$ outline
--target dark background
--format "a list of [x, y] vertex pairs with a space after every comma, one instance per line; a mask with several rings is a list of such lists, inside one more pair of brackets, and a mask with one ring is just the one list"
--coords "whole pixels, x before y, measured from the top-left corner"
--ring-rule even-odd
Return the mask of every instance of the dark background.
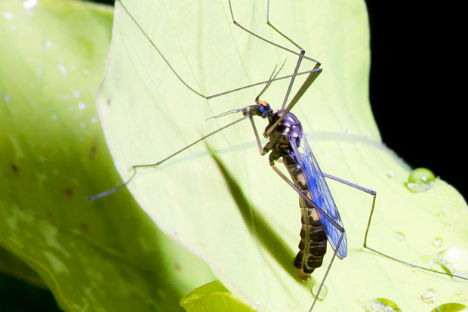
[[372, 109], [385, 144], [392, 149], [412, 167], [427, 167], [437, 176], [456, 187], [464, 196], [468, 195], [468, 187], [464, 180], [468, 170], [465, 162], [466, 128], [465, 108], [466, 102], [464, 94], [466, 90], [464, 72], [460, 66], [466, 62], [460, 50], [460, 42], [466, 41], [466, 37], [456, 36], [461, 33], [462, 22], [461, 15], [464, 10], [441, 3], [432, 6], [429, 1], [417, 3], [416, 1], [398, 2], [367, 0], [371, 33], [371, 62], [370, 97]]
[[[367, 0], [371, 32], [371, 43], [372, 59], [370, 87], [370, 97], [373, 111], [384, 142], [409, 164], [414, 167], [427, 167], [444, 180], [456, 187], [464, 196], [468, 195], [468, 186], [463, 180], [467, 172], [465, 161], [466, 121], [464, 110], [467, 102], [463, 96], [467, 88], [464, 84], [466, 74], [462, 68], [466, 61], [460, 50], [460, 42], [466, 41], [466, 34], [461, 35], [462, 25], [462, 9], [454, 6], [432, 5], [427, 2], [420, 4], [410, 1], [398, 3], [379, 0]], [[0, 311], [58, 311], [50, 292], [34, 287], [15, 279], [0, 274]], [[96, 2], [113, 3], [113, 0], [104, 0]]]

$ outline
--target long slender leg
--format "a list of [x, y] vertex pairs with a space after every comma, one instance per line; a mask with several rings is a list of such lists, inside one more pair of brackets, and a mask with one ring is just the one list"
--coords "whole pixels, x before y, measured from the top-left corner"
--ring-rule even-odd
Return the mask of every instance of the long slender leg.
[[286, 107], [278, 120], [270, 127], [265, 131], [264, 136], [267, 137], [271, 134], [278, 125], [284, 118], [303, 95], [308, 89], [322, 71], [317, 65], [310, 73], [294, 97], [291, 101]]
[[[214, 94], [212, 95], [204, 95], [199, 92], [194, 90], [190, 87], [188, 87], [191, 91], [200, 96], [208, 100], [217, 97], [249, 88], [252, 87], [269, 83], [280, 80], [287, 79], [293, 77], [292, 73], [291, 75], [288, 75], [282, 76], [268, 80], [263, 81], [232, 89]], [[321, 72], [321, 69], [320, 69], [315, 68], [297, 73], [296, 77], [297, 76], [307, 74], [311, 74], [315, 72]], [[189, 86], [180, 78], [182, 77], [178, 76], [174, 70], [172, 70], [177, 77], [184, 85]]]
[[[269, 40], [264, 37], [259, 35], [248, 29], [236, 21], [232, 5], [231, 0], [228, 0], [228, 1], [231, 17], [233, 24], [240, 28], [249, 34], [265, 42], [284, 50], [293, 54], [299, 55], [300, 53], [297, 52], [287, 48], [274, 42]], [[321, 63], [312, 58], [305, 56], [304, 58], [315, 63], [319, 64]], [[282, 34], [281, 32], [278, 33]]]
[[300, 46], [288, 36], [283, 33], [273, 25], [270, 21], [270, 0], [268, 0], [267, 3], [267, 25], [269, 26], [279, 34], [295, 46], [300, 50], [302, 50], [304, 49]]
[[344, 232], [344, 228], [335, 221], [321, 208], [312, 200], [305, 194], [288, 178], [278, 169], [274, 163], [270, 163], [271, 168], [287, 183], [303, 198], [311, 205], [316, 209], [331, 223], [341, 232]]
[[[234, 92], [246, 89], [252, 87], [265, 84], [269, 82], [291, 78], [293, 75], [287, 75], [268, 80], [263, 81], [243, 86], [225, 91], [209, 95], [206, 95], [190, 86], [178, 73], [161, 51], [156, 44], [146, 33], [133, 16], [128, 9], [122, 0], [115, 1], [118, 2], [122, 8], [130, 18], [150, 44], [164, 61], [171, 71], [182, 84], [189, 90], [193, 93], [205, 99], [210, 99]], [[306, 74], [313, 72], [316, 68], [298, 73], [297, 75], [301, 75]], [[292, 51], [288, 51], [290, 52], [299, 55], [299, 53]], [[308, 59], [315, 61], [311, 59], [306, 57]]]
[[296, 64], [294, 72], [290, 80], [290, 82], [286, 93], [282, 104], [281, 109], [282, 110], [285, 108], [287, 100], [288, 100], [290, 92], [294, 83], [299, 68], [305, 53], [304, 49], [303, 51], [302, 49]]
[[234, 125], [247, 118], [249, 116], [243, 116], [243, 117], [225, 125], [217, 129], [198, 139], [182, 148], [159, 161], [154, 163], [148, 164], [142, 164], [134, 165], [130, 168], [133, 172], [129, 179], [128, 179], [122, 184], [116, 187], [98, 194], [85, 198], [87, 200], [92, 200], [107, 196], [127, 186], [133, 179], [136, 175], [137, 169], [140, 168], [156, 167], [160, 165], [170, 159], [182, 152], [188, 149], [194, 145], [219, 132], [229, 127]]
[[372, 205], [368, 220], [364, 238], [363, 247], [386, 258], [390, 259], [409, 266], [434, 273], [446, 275], [459, 278], [464, 280], [468, 280], [468, 278], [461, 276], [431, 269], [427, 268], [404, 261], [391, 256], [387, 254], [381, 252], [367, 245], [367, 240], [368, 236], [375, 207], [376, 197], [376, 191], [366, 188], [350, 182], [334, 176], [323, 172], [324, 177], [328, 178], [343, 184], [354, 188], [369, 194], [373, 197], [372, 201]]
[[294, 82], [299, 68], [306, 51], [302, 50], [297, 61], [294, 72], [291, 78], [281, 109], [282, 111], [279, 119], [275, 123], [265, 130], [264, 137], [268, 137], [276, 128], [292, 108], [296, 104], [312, 83], [321, 72], [321, 68], [318, 68], [319, 64], [316, 65], [314, 69], [309, 75], [306, 79], [301, 87], [296, 94], [285, 110], [285, 106], [287, 101]]
[[248, 116], [250, 121], [253, 128], [253, 129], [257, 144], [260, 155], [265, 155], [265, 152], [261, 144], [257, 129], [255, 125], [255, 123], [253, 119], [252, 115], [249, 114]]
[[307, 201], [314, 207], [320, 211], [322, 216], [326, 217], [328, 221], [329, 221], [339, 230], [341, 234], [336, 248], [335, 249], [332, 257], [320, 284], [319, 288], [316, 294], [313, 302], [309, 310], [311, 312], [317, 301], [326, 279], [328, 275], [335, 258], [343, 240], [345, 231], [343, 227], [338, 224], [319, 207], [311, 200], [289, 179], [277, 168], [274, 163], [269, 163], [274, 171], [289, 185], [302, 197]]
[[[285, 116], [292, 108], [302, 96], [318, 75], [321, 71], [320, 67], [321, 63], [309, 57], [305, 56], [305, 51], [301, 48], [300, 54], [298, 53], [278, 44], [275, 43], [261, 36], [260, 36], [249, 30], [237, 22], [233, 12], [231, 0], [228, 0], [231, 17], [233, 23], [237, 26], [251, 35], [256, 37], [263, 41], [271, 44], [289, 52], [298, 55], [299, 57], [294, 73], [290, 76], [291, 78], [290, 83], [281, 108], [284, 111], [278, 120], [269, 128], [265, 131], [264, 136], [268, 137], [272, 132], [284, 118]], [[308, 77], [294, 98], [285, 109], [286, 103], [290, 93], [295, 78], [298, 74], [298, 69], [301, 62], [303, 58], [316, 63], [316, 64], [310, 72]], [[269, 20], [269, 8], [270, 4], [269, 0], [267, 2], [267, 24], [271, 27], [282, 36], [288, 40], [296, 46], [300, 48], [298, 44], [297, 44], [271, 24]]]
[[344, 229], [341, 233], [339, 240], [339, 241], [332, 257], [320, 284], [317, 294], [314, 295], [314, 300], [309, 310], [309, 312], [311, 312], [313, 309], [319, 297], [319, 295], [323, 287], [325, 280], [328, 275], [332, 265], [336, 257], [338, 251], [341, 246], [341, 244], [343, 240], [344, 234]]
[[369, 189], [363, 187], [358, 185], [342, 179], [331, 175], [324, 172], [322, 172], [324, 177], [328, 178], [348, 186], [352, 187], [369, 194], [373, 197], [371, 209], [366, 229], [364, 238], [363, 247], [366, 248], [371, 249], [367, 247], [367, 239], [370, 227], [373, 214], [375, 206], [376, 196], [376, 191]]

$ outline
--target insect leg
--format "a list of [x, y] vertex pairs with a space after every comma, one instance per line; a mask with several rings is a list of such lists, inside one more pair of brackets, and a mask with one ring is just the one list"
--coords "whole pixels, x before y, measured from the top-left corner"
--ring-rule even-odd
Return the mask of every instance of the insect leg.
[[319, 288], [317, 292], [314, 296], [314, 300], [309, 310], [311, 312], [317, 301], [320, 293], [323, 287], [325, 281], [328, 275], [335, 258], [343, 240], [345, 231], [343, 227], [338, 224], [319, 207], [308, 197], [287, 177], [275, 166], [274, 162], [271, 162], [270, 164], [273, 170], [289, 185], [303, 198], [312, 206], [321, 212], [321, 216], [323, 216], [339, 230], [341, 234], [336, 248], [335, 249], [332, 257], [320, 284]]
[[313, 70], [310, 71], [309, 75], [304, 82], [294, 97], [289, 103], [286, 107], [278, 120], [270, 127], [265, 131], [264, 136], [269, 136], [289, 112], [293, 107], [299, 100], [308, 89], [322, 71], [323, 70], [316, 65]]
[[[279, 34], [290, 42], [294, 45], [301, 51], [292, 77], [281, 107], [281, 110], [284, 110], [285, 107], [296, 76], [297, 76], [298, 70], [302, 60], [305, 55], [305, 50], [296, 43], [290, 38], [284, 34], [272, 24], [271, 25], [270, 18], [270, 0], [268, 0], [267, 3], [267, 25], [269, 26]], [[317, 63], [315, 68], [319, 68], [317, 67], [320, 66], [320, 63]]]
[[373, 248], [368, 246], [367, 241], [368, 236], [375, 207], [376, 197], [376, 191], [366, 188], [350, 182], [334, 176], [323, 172], [324, 177], [328, 178], [343, 184], [354, 188], [369, 194], [373, 196], [371, 209], [366, 229], [364, 238], [363, 247], [371, 251], [389, 259], [393, 260], [406, 265], [434, 273], [451, 276], [452, 277], [456, 277], [464, 280], [468, 280], [468, 278], [461, 276], [431, 269], [427, 268], [404, 261], [391, 256], [387, 254], [381, 252]]
[[340, 247], [343, 240], [344, 234], [344, 229], [342, 228], [337, 228], [340, 230], [341, 234], [336, 248], [328, 266], [320, 284], [319, 288], [314, 296], [314, 300], [309, 310], [309, 312], [311, 312], [313, 309], [319, 297], [319, 295], [323, 287], [326, 278], [336, 257], [338, 251]]
[[257, 144], [260, 155], [265, 155], [265, 152], [261, 144], [257, 129], [255, 125], [255, 123], [251, 114], [248, 115], [250, 121], [253, 128], [253, 129]]
[[133, 172], [129, 179], [128, 179], [122, 184], [116, 187], [98, 194], [85, 198], [87, 200], [92, 200], [104, 197], [118, 191], [126, 186], [132, 181], [136, 174], [138, 168], [143, 168], [156, 167], [160, 165], [178, 154], [188, 149], [194, 145], [219, 132], [243, 120], [249, 116], [243, 116], [243, 117], [221, 127], [213, 131], [191, 143], [182, 148], [159, 161], [154, 163], [148, 164], [144, 164], [134, 165], [130, 168]]
[[[293, 75], [287, 75], [268, 80], [263, 81], [243, 86], [225, 91], [209, 95], [204, 95], [201, 91], [197, 90], [190, 85], [179, 75], [175, 69], [155, 43], [148, 35], [134, 17], [126, 6], [123, 0], [117, 0], [116, 3], [119, 3], [121, 7], [130, 18], [140, 31], [157, 53], [163, 60], [178, 80], [189, 90], [195, 94], [205, 99], [210, 99], [241, 90], [279, 80], [291, 78]], [[301, 75], [313, 72], [315, 68], [314, 69], [301, 72], [296, 75]], [[287, 50], [292, 53], [299, 55], [299, 53], [286, 49]], [[265, 41], [272, 44], [275, 46], [280, 46], [271, 42]], [[315, 62], [316, 61], [307, 57], [305, 58]], [[237, 25], [239, 24], [233, 23]]]
[[300, 50], [302, 50], [304, 49], [300, 46], [294, 41], [274, 26], [270, 21], [270, 0], [268, 0], [267, 3], [267, 25], [269, 26], [279, 34], [295, 46]]
[[[290, 53], [295, 54], [299, 56], [300, 53], [297, 52], [287, 48], [270, 40], [269, 40], [264, 37], [259, 35], [248, 29], [236, 21], [231, 1], [232, 0], [228, 0], [231, 18], [234, 25], [235, 25], [249, 34], [265, 42], [284, 50]], [[315, 63], [320, 65], [320, 62], [312, 58], [305, 56], [304, 58]], [[279, 33], [282, 35], [281, 31]]]
[[271, 168], [288, 184], [303, 198], [316, 209], [331, 223], [341, 232], [344, 232], [344, 228], [335, 221], [321, 208], [312, 200], [305, 194], [287, 177], [279, 170], [274, 163], [270, 163]]
[[284, 110], [287, 101], [294, 82], [299, 68], [305, 53], [305, 50], [303, 50], [302, 49], [295, 67], [294, 72], [290, 80], [290, 82], [286, 93], [281, 107], [281, 110]]

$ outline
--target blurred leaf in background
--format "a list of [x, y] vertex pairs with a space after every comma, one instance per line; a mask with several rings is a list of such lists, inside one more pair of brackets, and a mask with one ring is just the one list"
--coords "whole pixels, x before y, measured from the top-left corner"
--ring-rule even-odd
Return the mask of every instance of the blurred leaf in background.
[[87, 202], [83, 198], [120, 182], [102, 135], [95, 106], [95, 96], [104, 72], [105, 62], [111, 35], [112, 11], [110, 7], [71, 1], [22, 1], [9, 0], [0, 2], [0, 186], [0, 246], [35, 271], [39, 278], [7, 262], [0, 266], [4, 272], [31, 281], [43, 282], [51, 290], [62, 309], [69, 311], [81, 311], [86, 309], [116, 311], [181, 311], [178, 301], [186, 292], [213, 278], [205, 264], [164, 236], [141, 210], [126, 191], [101, 201]]
[[2, 248], [0, 248], [0, 272], [7, 272], [7, 274], [0, 273], [0, 311], [16, 312], [17, 311], [61, 311], [58, 307], [54, 298], [42, 281], [33, 270], [30, 269], [25, 263]]

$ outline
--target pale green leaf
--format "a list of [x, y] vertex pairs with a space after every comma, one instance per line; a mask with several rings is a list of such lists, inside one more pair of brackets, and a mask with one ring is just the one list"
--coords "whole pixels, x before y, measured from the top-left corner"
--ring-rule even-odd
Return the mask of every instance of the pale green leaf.
[[225, 311], [240, 312], [253, 312], [254, 310], [234, 297], [219, 281], [214, 281], [197, 288], [182, 298], [180, 304], [189, 312]]
[[[129, 15], [118, 5], [110, 63], [104, 85], [100, 92], [99, 106], [106, 136], [117, 166], [125, 181], [130, 175], [132, 165], [154, 163], [220, 126], [240, 117], [232, 115], [216, 119], [207, 118], [235, 108], [251, 105], [261, 86], [206, 101], [188, 89], [180, 79], [196, 91], [209, 95], [267, 79], [274, 67], [287, 60], [281, 74], [292, 74], [297, 57], [248, 34], [232, 24], [227, 1], [126, 1], [125, 5], [133, 17], [158, 48], [153, 47]], [[324, 71], [293, 110], [300, 120], [323, 171], [377, 191], [376, 209], [369, 239], [370, 246], [409, 262], [442, 270], [439, 264], [447, 260], [457, 273], [467, 275], [468, 221], [465, 201], [453, 188], [438, 178], [427, 192], [412, 193], [404, 186], [411, 169], [382, 143], [368, 101], [369, 47], [368, 21], [364, 2], [359, 0], [317, 1], [271, 1], [271, 23], [304, 47], [308, 55], [322, 62]], [[268, 158], [259, 156], [251, 127], [247, 121], [234, 126], [178, 155], [157, 168], [141, 169], [128, 188], [146, 212], [163, 231], [204, 259], [233, 294], [264, 311], [307, 311], [313, 299], [311, 288], [321, 281], [325, 268], [317, 269], [309, 283], [299, 282], [292, 264], [297, 248], [300, 227], [298, 196], [269, 167]], [[372, 200], [371, 196], [334, 182], [329, 182], [347, 231], [349, 254], [343, 261], [336, 260], [326, 282], [328, 293], [314, 311], [359, 311], [370, 301], [380, 297], [393, 302], [403, 311], [424, 311], [447, 301], [467, 302], [467, 282], [417, 270], [361, 249]], [[237, 21], [256, 33], [297, 52], [296, 48], [266, 25], [266, 1], [232, 1]], [[281, 105], [289, 81], [274, 83], [263, 96], [274, 108]], [[432, 306], [419, 299], [427, 289], [433, 289], [439, 294]], [[314, 63], [304, 61], [301, 69], [311, 69]], [[303, 80], [303, 76], [297, 78], [293, 94]], [[437, 238], [443, 238], [443, 246], [432, 243]], [[331, 253], [330, 248], [324, 263], [329, 264]], [[264, 121], [256, 120], [259, 127], [264, 128]], [[213, 151], [215, 158], [206, 149], [207, 144]]]

